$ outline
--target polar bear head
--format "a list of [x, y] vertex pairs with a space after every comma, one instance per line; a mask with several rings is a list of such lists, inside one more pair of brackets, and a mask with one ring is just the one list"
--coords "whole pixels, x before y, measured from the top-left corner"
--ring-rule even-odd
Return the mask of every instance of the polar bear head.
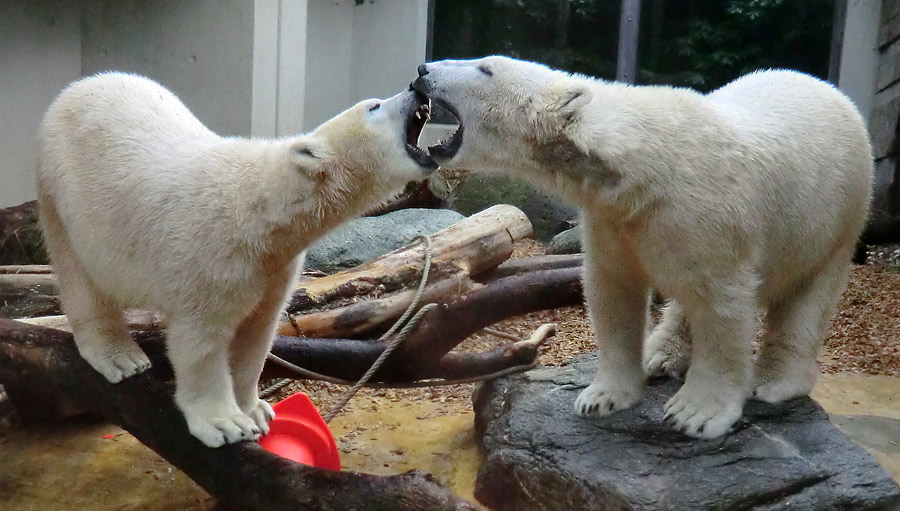
[[473, 60], [444, 60], [419, 66], [419, 76], [410, 86], [428, 96], [434, 103], [447, 109], [458, 119], [460, 126], [453, 136], [428, 149], [430, 154], [444, 169], [477, 168], [507, 170], [524, 159], [532, 161], [537, 147], [551, 148], [577, 119], [581, 109], [591, 101], [593, 94], [587, 80], [539, 64], [497, 56]]
[[362, 101], [322, 124], [312, 132], [289, 140], [289, 158], [291, 166], [300, 172], [289, 172], [305, 182], [285, 184], [285, 188], [303, 190], [305, 197], [291, 199], [294, 204], [305, 203], [307, 209], [314, 208], [323, 209], [326, 202], [353, 210], [371, 207], [398, 191], [408, 182], [423, 179], [437, 168], [437, 163], [416, 143], [429, 114], [429, 103], [426, 97], [417, 91], [407, 90], [388, 99], [370, 99]]

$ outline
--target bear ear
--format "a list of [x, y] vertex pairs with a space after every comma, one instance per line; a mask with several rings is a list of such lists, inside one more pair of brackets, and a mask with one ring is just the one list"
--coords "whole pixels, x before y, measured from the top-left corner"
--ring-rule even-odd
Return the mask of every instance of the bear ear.
[[317, 140], [312, 136], [307, 136], [293, 142], [289, 148], [289, 159], [298, 169], [307, 173], [312, 177], [324, 172], [324, 164], [330, 152], [328, 147], [324, 144]]
[[567, 80], [557, 84], [551, 88], [546, 111], [553, 112], [565, 117], [569, 117], [591, 101], [593, 94], [588, 86], [575, 80]]

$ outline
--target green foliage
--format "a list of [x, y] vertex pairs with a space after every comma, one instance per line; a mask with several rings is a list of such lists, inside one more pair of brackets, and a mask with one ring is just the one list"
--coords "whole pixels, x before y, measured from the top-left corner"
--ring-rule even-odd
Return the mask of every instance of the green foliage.
[[[834, 0], [643, 0], [639, 64], [639, 82], [672, 84], [710, 90], [754, 69], [779, 67], [797, 69], [821, 77], [827, 74]], [[610, 79], [615, 76], [620, 0], [436, 0], [433, 59], [452, 58], [474, 58], [497, 53], [542, 62], [554, 67]]]

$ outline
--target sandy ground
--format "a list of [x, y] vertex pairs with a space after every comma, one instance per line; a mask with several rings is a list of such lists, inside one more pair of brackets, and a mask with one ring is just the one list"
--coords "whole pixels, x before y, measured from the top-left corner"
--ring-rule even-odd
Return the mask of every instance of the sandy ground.
[[[69, 422], [51, 425], [30, 425], [23, 429], [0, 424], [0, 510], [78, 509], [83, 510], [214, 510], [215, 502], [184, 475], [119, 428], [108, 424]], [[893, 263], [900, 251], [890, 249], [875, 255], [871, 264], [854, 267], [820, 361], [824, 373], [812, 396], [831, 414], [836, 425], [875, 456], [900, 482], [900, 436], [890, 434], [900, 429], [900, 305], [900, 265]], [[330, 425], [340, 451], [344, 469], [391, 475], [414, 468], [428, 471], [463, 497], [472, 498], [475, 476], [481, 460], [474, 436], [471, 400], [472, 384], [421, 389], [363, 389]], [[593, 349], [592, 335], [583, 307], [570, 307], [510, 319], [494, 326], [499, 330], [524, 338], [542, 323], [558, 323], [558, 334], [545, 345], [540, 362], [554, 366]], [[298, 391], [308, 392], [322, 412], [329, 410], [345, 388], [319, 382], [294, 382], [272, 399]], [[468, 339], [457, 349], [482, 351], [510, 341], [484, 332]], [[543, 252], [541, 244], [528, 240], [517, 245], [516, 256], [532, 255]]]

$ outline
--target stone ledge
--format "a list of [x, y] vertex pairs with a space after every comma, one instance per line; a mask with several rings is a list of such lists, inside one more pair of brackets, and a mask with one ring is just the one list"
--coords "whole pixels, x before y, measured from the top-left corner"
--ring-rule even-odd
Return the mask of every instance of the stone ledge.
[[475, 395], [476, 428], [486, 456], [476, 484], [475, 496], [494, 510], [536, 511], [625, 510], [817, 510], [900, 510], [900, 488], [872, 457], [832, 426], [826, 413], [811, 399], [803, 398], [779, 405], [749, 402], [735, 431], [723, 438], [709, 441], [692, 440], [662, 424], [662, 406], [681, 384], [675, 380], [656, 381], [648, 387], [646, 400], [636, 407], [604, 419], [585, 420], [573, 415], [572, 404], [578, 392], [590, 382], [594, 371], [593, 355], [586, 355], [561, 368], [545, 368], [482, 385]]

